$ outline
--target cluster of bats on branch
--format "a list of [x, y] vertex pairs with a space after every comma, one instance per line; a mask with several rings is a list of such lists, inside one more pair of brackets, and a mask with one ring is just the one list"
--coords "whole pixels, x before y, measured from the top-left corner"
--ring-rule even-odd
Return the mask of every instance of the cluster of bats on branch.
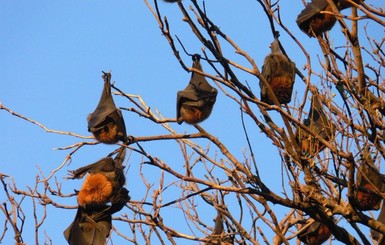
[[[77, 193], [78, 209], [74, 220], [64, 232], [65, 237], [70, 245], [104, 245], [110, 233], [112, 226], [112, 214], [121, 210], [130, 199], [128, 191], [125, 187], [125, 180], [123, 163], [127, 147], [123, 146], [117, 150], [115, 159], [111, 157], [114, 153], [96, 162], [71, 172], [71, 178], [81, 178], [87, 174], [82, 187]], [[193, 71], [189, 83], [185, 89], [178, 92], [176, 105], [177, 109], [176, 118], [177, 123], [197, 124], [208, 118], [212, 111], [218, 93], [217, 89], [211, 86], [205, 78], [200, 61], [200, 55], [196, 54], [192, 56], [193, 68], [199, 72]], [[295, 78], [295, 63], [281, 52], [277, 34], [270, 46], [272, 52], [265, 58], [260, 81], [261, 101], [271, 105], [286, 104], [290, 102]], [[125, 125], [121, 110], [116, 107], [111, 92], [111, 74], [103, 72], [104, 88], [99, 102], [94, 112], [87, 117], [88, 129], [98, 141], [107, 144], [114, 144], [121, 141], [125, 144], [128, 140]], [[356, 207], [360, 210], [378, 210], [382, 199], [377, 193], [382, 191], [383, 181], [368, 152], [363, 155], [357, 179], [358, 190], [355, 196]], [[332, 11], [327, 0], [312, 0], [298, 16], [297, 23], [301, 30], [311, 37], [318, 36], [332, 28], [336, 21], [334, 14], [321, 13], [321, 11]], [[325, 115], [318, 94], [312, 94], [310, 109], [307, 119], [303, 122], [311, 131], [328, 141], [334, 138], [335, 128]], [[331, 233], [327, 226], [316, 220], [297, 236], [303, 242], [307, 244], [321, 244], [330, 237]], [[296, 138], [302, 150], [303, 156], [312, 158], [325, 148], [324, 144], [317, 140], [313, 135], [298, 127], [296, 134]], [[214, 232], [209, 236], [209, 241], [205, 244], [233, 244], [231, 237], [224, 235], [223, 218], [219, 213], [215, 220]], [[339, 10], [351, 7], [345, 0], [333, 0]], [[378, 240], [381, 234], [373, 230], [371, 235]], [[379, 219], [382, 223], [385, 218], [385, 211], [379, 215]], [[164, 0], [168, 2], [179, 2], [179, 0]]]

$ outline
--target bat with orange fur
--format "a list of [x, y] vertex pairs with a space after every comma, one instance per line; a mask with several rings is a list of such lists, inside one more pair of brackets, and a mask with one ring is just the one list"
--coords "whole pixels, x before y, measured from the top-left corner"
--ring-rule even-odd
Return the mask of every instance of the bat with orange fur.
[[362, 153], [361, 164], [358, 169], [357, 178], [356, 182], [358, 189], [355, 196], [357, 209], [362, 211], [373, 210], [379, 210], [382, 198], [381, 196], [372, 192], [381, 192], [383, 188], [384, 182], [382, 177], [375, 165], [368, 149], [365, 148]]
[[[320, 101], [318, 97], [320, 95], [317, 93], [312, 95], [311, 99], [311, 103], [308, 118], [304, 120], [304, 125], [308, 127], [311, 131], [318, 135], [326, 141], [331, 140], [334, 136], [335, 132], [335, 128], [333, 124], [326, 116], [323, 109]], [[313, 157], [325, 148], [325, 145], [315, 138], [313, 135], [298, 127], [297, 134], [297, 139], [301, 148], [303, 155], [309, 157]]]
[[[270, 46], [272, 52], [265, 58], [264, 63], [262, 69], [262, 75], [271, 88], [277, 99], [280, 104], [285, 104], [290, 103], [291, 99], [295, 76], [295, 63], [290, 61], [286, 56], [282, 54], [279, 45], [278, 38], [277, 36]], [[260, 80], [259, 84], [261, 91], [261, 101], [269, 104], [274, 105], [274, 103], [272, 99], [269, 95], [267, 86]]]
[[[177, 93], [177, 123], [180, 124], [183, 122], [190, 124], [196, 124], [201, 122], [208, 118], [212, 111], [214, 104], [216, 100], [217, 93], [217, 89], [213, 87], [209, 84], [204, 76], [195, 72], [192, 72], [192, 76], [188, 85], [185, 89]], [[192, 56], [193, 63], [192, 67], [200, 71], [203, 71], [200, 62], [200, 55], [196, 54]]]
[[[311, 245], [319, 245], [325, 242], [330, 237], [332, 233], [326, 225], [321, 223], [317, 221], [314, 221], [311, 225], [306, 228], [297, 236], [300, 241], [306, 244]], [[306, 225], [305, 223], [303, 226]]]
[[[297, 18], [296, 22], [300, 29], [304, 32], [310, 37], [314, 37], [319, 36], [323, 33], [332, 29], [335, 24], [337, 20], [333, 13], [332, 9], [327, 0], [313, 0], [306, 5], [305, 9], [301, 11]], [[339, 11], [347, 8], [352, 6], [351, 4], [344, 0], [334, 0], [335, 5]], [[362, 0], [354, 0], [358, 4], [364, 1]]]
[[121, 210], [130, 199], [127, 189], [122, 186], [125, 184], [125, 177], [123, 171], [123, 163], [126, 150], [123, 146], [115, 158], [107, 157], [102, 159], [97, 162], [78, 169], [72, 172], [71, 178], [81, 178], [88, 173], [82, 187], [78, 193], [78, 210], [74, 220], [68, 228], [64, 231], [64, 235], [70, 245], [104, 245], [110, 233], [111, 227], [112, 214]]
[[87, 117], [88, 125], [88, 131], [92, 133], [97, 140], [103, 143], [110, 144], [115, 144], [120, 140], [126, 142], [127, 140], [126, 129], [124, 121], [121, 110], [117, 108], [114, 102], [111, 92], [111, 73], [104, 73], [103, 71], [104, 86], [102, 94], [99, 102], [95, 110]]

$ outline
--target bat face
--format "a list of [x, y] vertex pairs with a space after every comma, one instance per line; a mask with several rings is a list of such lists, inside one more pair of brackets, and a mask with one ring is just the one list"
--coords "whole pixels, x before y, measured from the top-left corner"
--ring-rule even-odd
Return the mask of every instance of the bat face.
[[[357, 178], [356, 183], [357, 181], [357, 186], [363, 188], [367, 190], [376, 191], [382, 191], [383, 181], [381, 176], [374, 164], [369, 152], [364, 152], [361, 163], [360, 167], [358, 169]], [[356, 203], [357, 209], [362, 211], [373, 210], [377, 210], [380, 208], [381, 200], [382, 200], [381, 196], [358, 189], [356, 195]]]
[[335, 16], [330, 14], [320, 13], [322, 11], [327, 11], [332, 12], [330, 7], [326, 0], [314, 0], [308, 4], [305, 8], [298, 16], [296, 21], [301, 30], [311, 37], [319, 36], [324, 32], [329, 31], [334, 25], [336, 21]]
[[[279, 48], [278, 40], [276, 39], [271, 45], [272, 53], [268, 55], [265, 59], [264, 64], [262, 68], [262, 75], [270, 86], [272, 90], [277, 98], [280, 104], [285, 104], [290, 103], [291, 99], [295, 76], [295, 63], [288, 60], [288, 58], [282, 54]], [[273, 99], [269, 97], [268, 91], [263, 82], [261, 80], [259, 84], [261, 91], [261, 101], [269, 104], [274, 105]]]
[[[331, 140], [334, 136], [334, 130], [335, 130], [334, 126], [328, 119], [324, 113], [321, 105], [317, 95], [313, 95], [312, 100], [311, 107], [309, 113], [309, 118], [305, 119], [304, 124], [312, 131], [317, 134], [325, 140], [327, 141]], [[313, 136], [305, 131], [299, 128], [297, 132], [297, 138], [301, 147], [303, 155], [311, 157], [315, 156], [317, 154], [325, 148], [325, 145], [319, 141]]]
[[[195, 124], [199, 123], [208, 118], [211, 113], [216, 100], [217, 90], [210, 85], [207, 81], [204, 76], [193, 72], [189, 83], [187, 87], [183, 90], [177, 93], [177, 121], [180, 125], [184, 121], [189, 124]], [[202, 68], [199, 60], [201, 56], [195, 55], [193, 57], [194, 62], [193, 64], [193, 68], [202, 71]]]
[[319, 245], [326, 241], [331, 235], [331, 232], [327, 226], [317, 221], [316, 221], [306, 229], [300, 234], [298, 235], [298, 239], [304, 243], [310, 245]]
[[94, 112], [89, 115], [87, 119], [88, 123], [88, 130], [93, 133], [94, 137], [99, 141], [103, 143], [110, 144], [117, 143], [120, 139], [124, 142], [127, 140], [126, 131], [124, 120], [121, 111], [116, 107], [112, 97], [111, 90], [111, 83], [110, 85], [111, 74], [106, 72], [103, 76], [104, 80], [104, 86], [101, 98]]

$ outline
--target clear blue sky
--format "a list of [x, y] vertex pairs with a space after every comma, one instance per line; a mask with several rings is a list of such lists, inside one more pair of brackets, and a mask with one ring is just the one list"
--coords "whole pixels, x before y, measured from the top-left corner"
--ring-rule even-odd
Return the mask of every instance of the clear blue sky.
[[[156, 108], [166, 117], [175, 117], [175, 106], [176, 92], [186, 86], [190, 75], [184, 71], [176, 60], [166, 40], [162, 35], [155, 20], [143, 1], [138, 0], [116, 1], [15, 1], [5, 0], [0, 2], [0, 55], [1, 79], [0, 102], [14, 111], [39, 122], [51, 129], [73, 132], [85, 136], [91, 135], [87, 131], [86, 117], [95, 107], [99, 99], [102, 86], [101, 71], [112, 71], [112, 79], [118, 87], [130, 94], [140, 94], [151, 108]], [[53, 150], [84, 140], [75, 137], [46, 133], [40, 128], [0, 110], [0, 167], [0, 172], [13, 176], [20, 189], [33, 188], [39, 169], [46, 176], [61, 164], [69, 151]], [[207, 0], [206, 5], [208, 13], [224, 32], [253, 57], [260, 68], [273, 38], [264, 14], [257, 1], [240, 1]], [[218, 97], [212, 116], [201, 124], [205, 129], [217, 136], [241, 159], [246, 143], [239, 125], [239, 108], [221, 93]], [[250, 127], [254, 149], [263, 179], [270, 183], [275, 183], [272, 188], [279, 193], [281, 189], [280, 177], [281, 165], [275, 149], [254, 125]], [[63, 192], [68, 193], [80, 186], [81, 182], [63, 180], [67, 170], [71, 170], [100, 159], [116, 148], [116, 146], [97, 145], [84, 147], [73, 156], [72, 163], [59, 171], [56, 176], [63, 184]], [[46, 235], [56, 244], [66, 244], [62, 232], [72, 221], [76, 211], [49, 208], [47, 219], [39, 234], [39, 240], [42, 245]], [[169, 18], [172, 32], [180, 37], [189, 51], [200, 53], [201, 46], [192, 35], [187, 24], [181, 21], [181, 15], [177, 6], [159, 1], [160, 10]], [[281, 1], [282, 19], [311, 53], [320, 52], [316, 40], [308, 38], [295, 24], [296, 17], [302, 8], [302, 1]], [[144, 144], [149, 153], [159, 156], [177, 169], [182, 168], [183, 163], [177, 143], [168, 142], [159, 144]], [[166, 132], [159, 126], [155, 126], [134, 114], [124, 112], [128, 133], [135, 136], [159, 135]], [[140, 200], [144, 190], [137, 187], [140, 157], [133, 154], [126, 164], [130, 166], [127, 175], [127, 185], [133, 200]], [[305, 58], [293, 41], [281, 31], [281, 41], [300, 69], [305, 65]], [[27, 198], [23, 204], [28, 221], [24, 228], [23, 237], [28, 244], [34, 244], [34, 236], [31, 200]], [[250, 66], [229, 47], [224, 46], [224, 53], [239, 63]], [[255, 77], [240, 75], [240, 79], [249, 83], [258, 96], [259, 90]], [[160, 173], [149, 168], [145, 171], [149, 180], [156, 184]], [[174, 124], [173, 128], [180, 132], [196, 132], [192, 126]], [[58, 202], [76, 206], [75, 198], [57, 198]], [[116, 103], [123, 107], [131, 107], [127, 100], [117, 98]], [[12, 232], [8, 232], [3, 244], [13, 243]], [[303, 85], [298, 78], [294, 90], [300, 90]], [[190, 59], [183, 54], [184, 61], [190, 64]], [[114, 236], [114, 244], [120, 244], [119, 239]], [[210, 72], [207, 64], [203, 63], [203, 68]], [[316, 55], [312, 60], [313, 64], [317, 63]], [[336, 43], [345, 41], [336, 39]], [[207, 220], [214, 218], [208, 215]]]

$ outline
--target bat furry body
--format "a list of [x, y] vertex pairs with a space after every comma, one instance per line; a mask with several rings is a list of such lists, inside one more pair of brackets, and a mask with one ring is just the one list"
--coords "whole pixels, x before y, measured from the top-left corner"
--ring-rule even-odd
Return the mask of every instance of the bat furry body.
[[317, 221], [316, 221], [308, 227], [302, 232], [298, 235], [298, 239], [304, 243], [310, 245], [319, 245], [323, 243], [331, 236], [331, 232], [327, 226]]
[[[278, 100], [280, 104], [285, 104], [290, 103], [291, 99], [295, 76], [295, 63], [290, 61], [286, 56], [282, 54], [279, 46], [278, 39], [276, 38], [270, 45], [271, 50], [271, 54], [265, 57], [263, 68], [262, 66], [262, 75], [271, 88]], [[273, 100], [269, 96], [267, 88], [261, 80], [259, 83], [261, 91], [261, 101], [270, 104], [274, 104]]]
[[[177, 93], [177, 121], [180, 125], [183, 121], [189, 124], [196, 124], [201, 122], [208, 118], [212, 111], [214, 104], [216, 100], [217, 93], [217, 89], [213, 88], [207, 81], [204, 76], [195, 72], [192, 72], [192, 76], [188, 85], [185, 89]], [[202, 72], [202, 68], [200, 62], [200, 56], [196, 54], [193, 57], [193, 68], [194, 68]]]
[[[337, 20], [332, 10], [330, 5], [328, 4], [327, 0], [313, 0], [306, 5], [305, 9], [301, 11], [296, 20], [297, 24], [301, 30], [311, 37], [315, 37], [320, 35], [325, 32], [331, 30]], [[352, 6], [344, 0], [334, 0], [334, 2], [339, 11]], [[357, 0], [354, 2], [358, 3], [362, 2], [361, 0]], [[326, 13], [321, 13], [321, 11], [329, 12], [332, 14]]]
[[111, 73], [104, 73], [103, 76], [104, 82], [104, 86], [102, 94], [99, 102], [96, 108], [93, 113], [89, 114], [87, 119], [88, 123], [88, 129], [94, 136], [97, 140], [103, 143], [110, 144], [116, 143], [120, 140], [126, 142], [127, 140], [126, 129], [124, 121], [121, 110], [116, 107], [111, 93], [111, 82], [110, 84], [111, 77]]
[[[366, 190], [370, 190], [376, 192], [382, 192], [384, 182], [370, 155], [370, 153], [366, 148], [363, 152], [361, 159], [361, 164], [358, 169], [357, 178], [356, 182], [358, 187], [365, 188]], [[373, 193], [365, 192], [365, 191], [358, 189], [356, 193], [356, 205], [358, 209], [362, 211], [373, 210], [377, 210], [380, 208], [382, 197]]]
[[[334, 136], [334, 126], [328, 119], [325, 114], [323, 110], [317, 94], [312, 96], [310, 109], [309, 114], [309, 118], [305, 119], [304, 124], [312, 131], [317, 134], [326, 141], [331, 140]], [[302, 152], [306, 156], [313, 157], [325, 148], [325, 145], [319, 141], [312, 135], [304, 130], [298, 128], [297, 135]]]
[[82, 187], [78, 193], [78, 210], [74, 220], [68, 228], [64, 231], [64, 235], [70, 245], [104, 245], [110, 233], [111, 227], [112, 214], [121, 210], [130, 199], [128, 194], [128, 190], [123, 187], [125, 180], [122, 163], [125, 157], [126, 150], [123, 146], [114, 160], [110, 157], [104, 158], [95, 163], [86, 166], [78, 169], [72, 172], [72, 178], [80, 178], [88, 174]]

